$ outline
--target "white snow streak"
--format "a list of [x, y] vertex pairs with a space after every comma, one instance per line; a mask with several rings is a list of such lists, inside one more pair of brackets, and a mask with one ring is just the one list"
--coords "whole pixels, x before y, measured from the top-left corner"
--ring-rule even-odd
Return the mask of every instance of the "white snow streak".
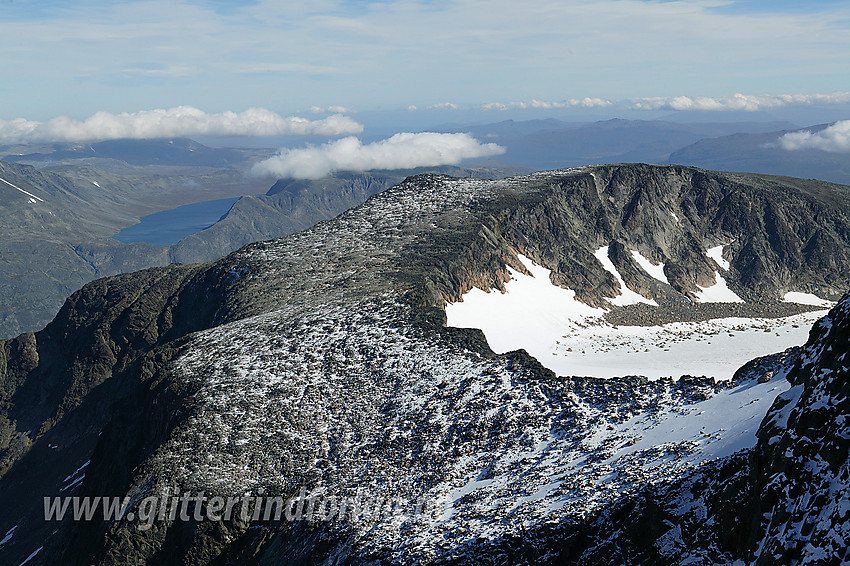
[[799, 292], [789, 292], [784, 295], [783, 300], [785, 302], [817, 306], [828, 307], [830, 308], [835, 305], [835, 302], [823, 299], [814, 294]]
[[648, 274], [655, 279], [665, 284], [670, 284], [664, 272], [665, 263], [662, 263], [658, 265], [653, 264], [650, 260], [637, 251], [630, 251], [637, 264]]
[[607, 301], [616, 306], [627, 306], [642, 303], [654, 306], [659, 306], [656, 302], [646, 298], [628, 288], [625, 283], [621, 275], [608, 256], [609, 246], [604, 246], [595, 251], [594, 255], [600, 262], [605, 270], [612, 274], [618, 282], [621, 288], [621, 295], [612, 299], [606, 298]]
[[2, 178], [0, 178], [0, 182], [1, 181], [23, 193], [40, 202], [45, 202], [41, 198], [25, 190]]
[[7, 532], [5, 536], [1, 541], [0, 539], [0, 546], [1, 546], [8, 542], [14, 535], [15, 530], [20, 526], [16, 525], [7, 531]]
[[29, 562], [41, 551], [43, 547], [40, 547], [37, 549], [26, 558], [19, 566], [23, 566]]
[[721, 245], [708, 249], [706, 253], [708, 257], [715, 261], [721, 268], [727, 271], [729, 270], [731, 266], [729, 262], [722, 257], [724, 245]]

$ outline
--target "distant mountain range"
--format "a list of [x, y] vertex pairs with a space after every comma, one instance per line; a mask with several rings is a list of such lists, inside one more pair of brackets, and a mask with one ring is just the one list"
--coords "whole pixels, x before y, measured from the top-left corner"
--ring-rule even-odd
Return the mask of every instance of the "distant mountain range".
[[798, 149], [791, 151], [781, 148], [777, 142], [784, 135], [792, 132], [807, 131], [814, 133], [825, 129], [827, 124], [800, 129], [787, 129], [762, 133], [738, 133], [731, 135], [701, 140], [693, 144], [673, 152], [665, 162], [683, 164], [712, 169], [753, 172], [825, 180], [850, 185], [850, 153], [835, 153], [812, 149]]
[[148, 139], [126, 139], [110, 140], [91, 143], [62, 143], [48, 144], [35, 151], [29, 151], [26, 146], [17, 148], [17, 153], [6, 154], [3, 159], [7, 161], [35, 164], [55, 164], [68, 161], [89, 160], [99, 160], [102, 167], [104, 160], [114, 160], [137, 166], [161, 165], [166, 166], [228, 168], [244, 164], [251, 155], [259, 153], [266, 154], [260, 150], [243, 150], [231, 148], [212, 148], [187, 138]]
[[508, 121], [487, 125], [458, 127], [456, 131], [468, 131], [483, 141], [494, 142], [506, 147], [507, 151], [500, 159], [505, 162], [543, 170], [591, 164], [639, 162], [650, 163], [666, 163], [673, 152], [704, 139], [744, 132], [751, 133], [763, 133], [793, 127], [791, 124], [780, 122], [694, 123], [687, 124], [663, 121], [641, 121], [613, 119], [587, 124], [574, 124], [550, 120], [523, 122]]
[[712, 170], [751, 172], [809, 178], [845, 184], [850, 183], [850, 155], [816, 150], [784, 150], [776, 143], [785, 134], [797, 131], [817, 132], [826, 128], [825, 124], [802, 128], [786, 122], [683, 123], [663, 121], [640, 121], [612, 119], [588, 124], [576, 124], [550, 120], [520, 122], [508, 121], [478, 126], [474, 125], [446, 128], [452, 131], [469, 131], [483, 141], [498, 143], [508, 149], [499, 160], [542, 170], [591, 164], [639, 162], [648, 163], [664, 163], [694, 166]]

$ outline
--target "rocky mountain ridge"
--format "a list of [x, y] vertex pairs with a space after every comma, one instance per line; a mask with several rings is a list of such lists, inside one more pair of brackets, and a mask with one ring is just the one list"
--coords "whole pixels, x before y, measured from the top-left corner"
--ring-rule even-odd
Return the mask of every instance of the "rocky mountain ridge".
[[[754, 310], [771, 310], [790, 289], [836, 299], [847, 280], [847, 194], [842, 187], [789, 179], [721, 174], [687, 168], [628, 165], [558, 171], [499, 181], [415, 176], [335, 219], [283, 239], [253, 244], [210, 264], [161, 268], [94, 282], [72, 296], [47, 329], [3, 342], [3, 476], [0, 480], [0, 505], [21, 510], [0, 525], [2, 533], [14, 528], [0, 555], [22, 561], [38, 548], [30, 563], [168, 564], [413, 562], [506, 561], [521, 540], [528, 558], [594, 563], [611, 556], [593, 520], [621, 538], [626, 526], [646, 524], [651, 533], [633, 532], [635, 551], [666, 536], [674, 550], [652, 551], [672, 562], [683, 552], [669, 526], [656, 513], [642, 523], [623, 520], [663, 500], [651, 490], [712, 476], [708, 471], [748, 459], [734, 454], [772, 444], [756, 429], [776, 398], [784, 399], [808, 373], [815, 349], [839, 351], [843, 334], [811, 343], [803, 353], [778, 360], [772, 379], [749, 374], [729, 385], [696, 378], [650, 382], [633, 377], [609, 380], [554, 375], [523, 352], [494, 355], [480, 331], [446, 328], [443, 306], [474, 286], [491, 289], [505, 285], [508, 265], [521, 271], [518, 252], [553, 270], [552, 282], [572, 289], [586, 303], [599, 304], [623, 290], [592, 254], [605, 244], [627, 285], [670, 311], [690, 303], [697, 286], [712, 284], [720, 272]], [[354, 496], [359, 489], [412, 501], [443, 501], [443, 513], [372, 522], [157, 522], [145, 531], [129, 520], [45, 523], [40, 493], [144, 497], [167, 488], [228, 495], [264, 492], [292, 496], [302, 487], [335, 497]], [[748, 530], [705, 529], [706, 536], [733, 536], [738, 546], [700, 547], [709, 555], [745, 559], [763, 531], [761, 524]], [[743, 498], [746, 472], [737, 467], [726, 493], [711, 479], [709, 491], [721, 507]], [[616, 246], [662, 263], [670, 284], [659, 284]], [[683, 422], [694, 433], [658, 441], [662, 423]], [[721, 243], [728, 270], [704, 252]], [[718, 427], [711, 416], [721, 415], [735, 427]], [[821, 427], [828, 444], [841, 432]], [[753, 483], [764, 480], [760, 467], [753, 466]], [[820, 356], [826, 366], [844, 362]]]

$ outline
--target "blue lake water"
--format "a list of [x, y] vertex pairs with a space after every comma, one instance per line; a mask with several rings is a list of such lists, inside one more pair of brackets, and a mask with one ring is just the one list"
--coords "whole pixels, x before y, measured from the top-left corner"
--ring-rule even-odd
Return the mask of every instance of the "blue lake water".
[[124, 243], [139, 242], [147, 242], [154, 245], [163, 246], [173, 244], [187, 236], [198, 232], [210, 226], [219, 220], [232, 206], [239, 197], [207, 201], [180, 206], [176, 208], [155, 213], [141, 218], [138, 224], [125, 228], [112, 237]]

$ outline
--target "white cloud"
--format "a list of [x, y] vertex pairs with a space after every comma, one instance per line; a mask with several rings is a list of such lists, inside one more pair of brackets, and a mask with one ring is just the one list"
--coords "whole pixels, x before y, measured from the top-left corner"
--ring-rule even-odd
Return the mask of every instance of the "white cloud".
[[585, 97], [581, 99], [572, 99], [561, 101], [544, 101], [533, 99], [527, 102], [519, 101], [506, 103], [490, 102], [481, 105], [482, 110], [497, 110], [504, 111], [512, 109], [551, 109], [574, 108], [587, 108], [606, 107], [612, 105], [612, 101], [600, 98]]
[[320, 120], [309, 120], [295, 116], [285, 117], [263, 108], [253, 108], [240, 112], [207, 113], [189, 106], [180, 106], [175, 108], [148, 110], [131, 113], [114, 114], [105, 112], [98, 112], [84, 120], [76, 120], [63, 116], [43, 122], [17, 119], [6, 122], [0, 121], [0, 141], [8, 143], [78, 141], [88, 141], [127, 138], [138, 139], [183, 136], [270, 136], [293, 134], [298, 135], [343, 135], [362, 132], [363, 126], [349, 117], [337, 114]]
[[254, 174], [282, 177], [313, 179], [324, 177], [337, 170], [360, 171], [379, 169], [396, 169], [456, 164], [466, 159], [492, 156], [504, 153], [506, 149], [493, 143], [483, 144], [468, 134], [446, 134], [426, 132], [422, 133], [399, 133], [387, 139], [365, 145], [355, 137], [348, 137], [319, 146], [284, 150], [277, 156], [256, 164], [253, 169]]
[[779, 146], [786, 150], [814, 149], [837, 153], [850, 153], [850, 120], [843, 120], [835, 123], [821, 131], [814, 133], [809, 131], [793, 132], [783, 135], [779, 140]]
[[435, 109], [452, 110], [456, 110], [460, 109], [460, 106], [454, 103], [450, 102], [442, 102], [444, 103], [439, 103], [428, 106], [425, 108], [431, 110]]
[[327, 113], [341, 114], [352, 113], [350, 109], [346, 107], [337, 105], [331, 105], [326, 108], [319, 106], [311, 106], [310, 112], [318, 114]]
[[634, 110], [709, 111], [755, 111], [793, 105], [838, 104], [850, 102], [850, 92], [838, 92], [826, 94], [790, 94], [768, 95], [747, 95], [738, 93], [724, 97], [696, 96], [651, 97], [622, 100], [615, 100], [593, 97], [576, 98], [560, 101], [546, 101], [534, 99], [527, 101], [516, 101], [507, 103], [489, 102], [480, 105], [480, 109], [504, 111], [518, 109], [548, 109], [620, 107]]
[[666, 97], [655, 97], [635, 99], [631, 101], [631, 108], [641, 110], [671, 110], [680, 111], [687, 110], [710, 111], [755, 111], [792, 105], [835, 104], [850, 102], [850, 92], [837, 92], [828, 94], [791, 94], [769, 95], [746, 95], [738, 93], [727, 97], [710, 97], [706, 96], [690, 97], [686, 96]]

